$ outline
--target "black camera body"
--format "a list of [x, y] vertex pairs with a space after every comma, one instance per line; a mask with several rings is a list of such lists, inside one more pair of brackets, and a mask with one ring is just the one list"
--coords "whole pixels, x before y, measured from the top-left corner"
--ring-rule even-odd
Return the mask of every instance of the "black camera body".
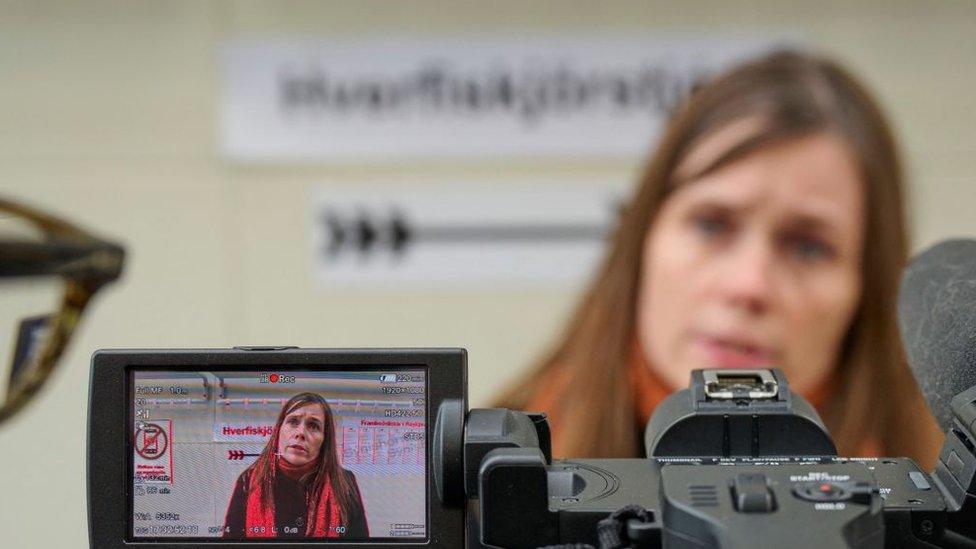
[[[470, 436], [473, 425], [493, 423], [497, 449], [481, 442], [468, 463], [469, 494], [479, 498], [482, 542], [488, 545], [506, 547], [538, 547], [570, 542], [602, 546], [601, 524], [611, 514], [632, 505], [640, 508], [603, 525], [613, 536], [626, 541], [623, 547], [703, 548], [708, 547], [939, 547], [946, 531], [946, 502], [930, 477], [908, 458], [838, 458], [833, 444], [811, 406], [793, 393], [778, 370], [738, 371], [700, 370], [693, 373], [691, 387], [670, 397], [656, 409], [644, 435], [648, 459], [573, 459], [552, 461], [544, 449], [548, 446], [546, 429], [538, 417], [512, 412], [502, 421], [497, 410], [472, 410], [469, 414], [468, 447], [490, 429], [478, 425], [479, 437]], [[536, 429], [541, 448], [507, 443], [514, 423], [523, 431]], [[478, 490], [469, 489], [477, 478]]]
[[[309, 349], [253, 347], [217, 350], [102, 350], [93, 355], [89, 420], [89, 526], [91, 547], [237, 547], [254, 543], [286, 548], [321, 543], [343, 547], [461, 547], [465, 544], [520, 548], [572, 544], [633, 548], [769, 547], [976, 547], [976, 449], [976, 388], [953, 400], [957, 418], [935, 472], [929, 475], [908, 458], [841, 458], [813, 407], [789, 390], [788, 382], [778, 370], [701, 370], [693, 373], [690, 387], [671, 396], [657, 408], [646, 429], [647, 459], [552, 459], [548, 421], [544, 415], [500, 409], [466, 409], [466, 355], [463, 349]], [[289, 397], [310, 392], [323, 394], [333, 410], [336, 429], [320, 448], [334, 448], [345, 469], [357, 479], [367, 528], [356, 535], [345, 524], [329, 523], [329, 536], [310, 536], [280, 521], [259, 523], [248, 505], [247, 531], [235, 534], [227, 526], [234, 511], [233, 488], [262, 459], [282, 458]]]

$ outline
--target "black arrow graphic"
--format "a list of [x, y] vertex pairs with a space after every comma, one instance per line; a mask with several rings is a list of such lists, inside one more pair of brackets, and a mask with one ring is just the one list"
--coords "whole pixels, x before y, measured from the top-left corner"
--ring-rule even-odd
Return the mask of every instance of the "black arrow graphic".
[[246, 457], [256, 457], [260, 455], [260, 453], [246, 453], [240, 450], [228, 450], [228, 460], [242, 460]]
[[[410, 246], [422, 243], [453, 244], [500, 243], [602, 241], [609, 234], [610, 220], [605, 224], [546, 224], [473, 225], [413, 226], [401, 211], [394, 209], [384, 216], [371, 215], [360, 207], [354, 216], [343, 216], [330, 208], [323, 211], [320, 220], [327, 235], [323, 253], [327, 259], [333, 259], [348, 250], [363, 255], [386, 250], [398, 256]], [[613, 212], [618, 211], [618, 204], [613, 204]]]

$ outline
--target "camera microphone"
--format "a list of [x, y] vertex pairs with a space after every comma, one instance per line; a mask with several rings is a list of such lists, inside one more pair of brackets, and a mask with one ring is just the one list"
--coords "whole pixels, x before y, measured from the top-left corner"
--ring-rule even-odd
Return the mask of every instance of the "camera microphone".
[[954, 413], [949, 402], [957, 395], [976, 386], [976, 271], [976, 241], [967, 239], [954, 239], [941, 242], [914, 257], [903, 274], [898, 302], [899, 325], [911, 368], [926, 401], [944, 432], [952, 426]]

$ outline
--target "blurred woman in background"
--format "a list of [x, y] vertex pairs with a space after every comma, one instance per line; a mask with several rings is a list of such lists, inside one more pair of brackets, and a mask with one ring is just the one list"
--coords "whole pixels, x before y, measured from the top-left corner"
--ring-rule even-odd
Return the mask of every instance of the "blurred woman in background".
[[577, 457], [621, 457], [642, 455], [643, 428], [657, 404], [670, 393], [688, 386], [691, 370], [698, 368], [782, 368], [793, 389], [815, 405], [843, 455], [911, 456], [927, 468], [933, 464], [942, 437], [908, 369], [897, 330], [896, 300], [899, 277], [907, 258], [902, 168], [894, 137], [878, 105], [852, 75], [829, 60], [799, 52], [779, 51], [738, 67], [698, 88], [673, 116], [614, 235], [605, 260], [554, 349], [496, 404], [507, 407], [548, 412], [552, 426], [555, 455]]

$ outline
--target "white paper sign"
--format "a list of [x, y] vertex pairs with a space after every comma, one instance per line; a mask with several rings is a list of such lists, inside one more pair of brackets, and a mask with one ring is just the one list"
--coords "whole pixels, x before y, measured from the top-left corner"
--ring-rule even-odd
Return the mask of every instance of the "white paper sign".
[[351, 160], [377, 161], [416, 158], [451, 158], [505, 156], [631, 156], [646, 153], [665, 116], [693, 85], [721, 68], [773, 46], [773, 40], [683, 38], [637, 39], [576, 36], [522, 41], [498, 37], [493, 39], [336, 41], [233, 41], [222, 52], [221, 146], [227, 159], [243, 162]]
[[313, 196], [311, 220], [315, 275], [322, 288], [331, 290], [388, 288], [393, 289], [515, 289], [577, 283], [587, 276], [601, 256], [607, 236], [615, 223], [627, 189], [621, 186], [569, 184], [556, 182], [488, 185], [453, 182], [445, 184], [348, 185], [319, 187]]

